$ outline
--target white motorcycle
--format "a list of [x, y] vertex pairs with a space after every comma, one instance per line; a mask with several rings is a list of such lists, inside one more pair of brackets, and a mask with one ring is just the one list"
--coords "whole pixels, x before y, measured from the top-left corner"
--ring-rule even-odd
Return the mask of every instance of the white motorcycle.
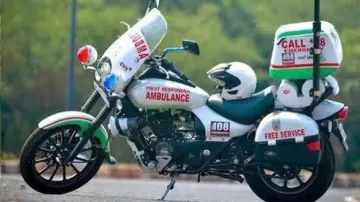
[[[111, 165], [117, 162], [110, 154], [110, 136], [102, 124], [113, 111], [108, 126], [112, 136], [120, 136], [125, 138], [141, 168], [148, 172], [153, 172], [163, 175], [170, 175], [172, 179], [162, 198], [173, 188], [178, 176], [182, 174], [197, 174], [199, 182], [201, 177], [212, 175], [241, 182], [245, 179], [255, 194], [265, 201], [315, 201], [325, 193], [331, 184], [335, 171], [335, 162], [334, 153], [329, 138], [332, 134], [339, 138], [345, 150], [348, 150], [342, 120], [346, 119], [348, 107], [338, 102], [327, 100], [329, 96], [339, 94], [338, 82], [330, 75], [339, 67], [342, 60], [342, 50], [340, 38], [332, 24], [318, 20], [319, 0], [315, 0], [315, 21], [284, 25], [277, 30], [275, 38], [270, 70], [271, 78], [282, 80], [279, 87], [271, 86], [255, 94], [256, 76], [251, 67], [241, 62], [221, 63], [207, 72], [210, 79], [217, 83], [218, 94], [210, 95], [190, 81], [172, 62], [165, 57], [167, 53], [185, 51], [196, 55], [200, 54], [199, 46], [195, 41], [184, 40], [181, 47], [165, 49], [161, 56], [151, 55], [167, 33], [167, 24], [164, 17], [158, 9], [159, 1], [151, 1], [145, 16], [114, 42], [98, 61], [96, 49], [89, 45], [79, 48], [78, 57], [85, 69], [95, 70], [94, 91], [80, 111], [67, 111], [54, 114], [42, 120], [26, 142], [21, 153], [20, 166], [21, 173], [26, 183], [36, 191], [47, 194], [62, 194], [70, 192], [84, 185], [96, 174], [105, 158]], [[88, 114], [100, 97], [105, 103], [100, 112], [95, 116]], [[139, 73], [141, 66], [145, 65], [145, 70]]]

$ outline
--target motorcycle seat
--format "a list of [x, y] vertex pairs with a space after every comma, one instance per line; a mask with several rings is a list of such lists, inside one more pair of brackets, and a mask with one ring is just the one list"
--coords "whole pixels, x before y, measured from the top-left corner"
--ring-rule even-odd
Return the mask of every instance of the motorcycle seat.
[[224, 117], [229, 119], [238, 123], [247, 125], [254, 124], [261, 116], [266, 115], [269, 111], [274, 106], [276, 91], [276, 86], [270, 86], [265, 89], [247, 98], [234, 100], [225, 100], [218, 94], [211, 95], [207, 101], [207, 105], [213, 110]]

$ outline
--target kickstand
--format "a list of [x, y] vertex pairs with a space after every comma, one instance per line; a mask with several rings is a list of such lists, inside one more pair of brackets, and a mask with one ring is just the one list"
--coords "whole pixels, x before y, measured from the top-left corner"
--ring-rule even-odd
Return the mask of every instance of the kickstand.
[[173, 189], [177, 179], [177, 177], [180, 175], [176, 173], [172, 176], [172, 178], [168, 186], [167, 187], [167, 188], [164, 194], [161, 199], [163, 201], [167, 195], [169, 191]]

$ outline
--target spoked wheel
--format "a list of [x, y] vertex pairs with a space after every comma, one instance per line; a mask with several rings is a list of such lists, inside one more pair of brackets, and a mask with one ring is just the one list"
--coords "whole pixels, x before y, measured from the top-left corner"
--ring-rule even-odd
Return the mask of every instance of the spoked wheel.
[[37, 130], [30, 136], [21, 153], [20, 160], [20, 171], [26, 183], [38, 192], [49, 194], [63, 194], [74, 190], [84, 185], [96, 174], [104, 159], [103, 151], [95, 138], [88, 141], [79, 154], [75, 157], [74, 161], [67, 165], [63, 163], [80, 140], [80, 127], [76, 126], [63, 126], [50, 130]]
[[313, 202], [317, 200], [327, 191], [331, 184], [335, 173], [335, 159], [333, 149], [328, 139], [324, 137], [324, 147], [321, 161], [317, 167], [294, 166], [290, 167], [285, 165], [278, 169], [268, 170], [262, 169], [258, 167], [253, 170], [256, 172], [249, 174], [245, 174], [246, 181], [254, 193], [263, 200], [267, 202]]
[[280, 193], [289, 194], [293, 193], [295, 194], [305, 190], [308, 186], [312, 184], [318, 173], [318, 168], [310, 167], [299, 166], [295, 166], [289, 167], [288, 165], [284, 165], [282, 168], [274, 169], [275, 170], [262, 169], [258, 167], [258, 172], [261, 173], [260, 177], [268, 187], [272, 188], [275, 191]]

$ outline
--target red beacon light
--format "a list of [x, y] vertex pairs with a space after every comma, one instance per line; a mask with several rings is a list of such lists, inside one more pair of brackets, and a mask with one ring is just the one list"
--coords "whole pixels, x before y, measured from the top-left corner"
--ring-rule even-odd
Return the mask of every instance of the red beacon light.
[[96, 50], [93, 46], [89, 45], [85, 45], [78, 50], [77, 55], [78, 60], [84, 65], [86, 65], [86, 66], [94, 64], [96, 62], [98, 55]]

